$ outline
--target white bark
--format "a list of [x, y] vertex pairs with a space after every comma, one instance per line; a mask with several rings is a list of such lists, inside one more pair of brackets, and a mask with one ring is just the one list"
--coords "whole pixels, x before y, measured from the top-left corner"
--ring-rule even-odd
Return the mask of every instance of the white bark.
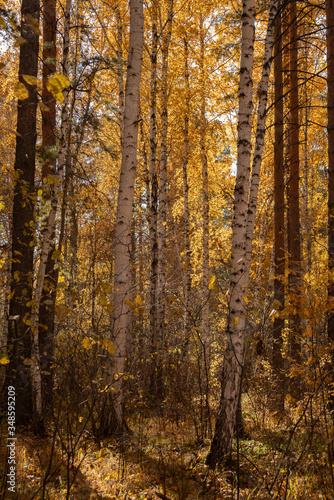
[[222, 390], [219, 411], [216, 424], [215, 434], [207, 460], [208, 465], [212, 466], [229, 454], [231, 449], [235, 426], [240, 390], [244, 350], [244, 337], [246, 321], [245, 303], [242, 298], [247, 284], [247, 265], [245, 257], [246, 247], [246, 230], [251, 154], [251, 120], [253, 101], [253, 82], [252, 78], [254, 45], [255, 0], [243, 0], [242, 23], [241, 56], [240, 70], [237, 158], [237, 173], [234, 200], [234, 209], [232, 227], [232, 247], [230, 281], [230, 294], [226, 346], [223, 368]]
[[132, 206], [136, 171], [139, 109], [139, 96], [143, 46], [143, 0], [130, 0], [130, 36], [125, 98], [124, 121], [124, 135], [122, 147], [122, 158], [115, 231], [114, 294], [114, 305], [113, 338], [115, 346], [115, 352], [113, 356], [113, 368], [110, 373], [112, 376], [110, 382], [115, 390], [113, 410], [116, 421], [112, 425], [119, 429], [123, 428], [123, 400], [122, 383], [125, 366], [127, 343], [129, 333], [128, 328], [130, 314], [129, 307], [125, 301], [130, 299], [131, 278], [130, 261]]

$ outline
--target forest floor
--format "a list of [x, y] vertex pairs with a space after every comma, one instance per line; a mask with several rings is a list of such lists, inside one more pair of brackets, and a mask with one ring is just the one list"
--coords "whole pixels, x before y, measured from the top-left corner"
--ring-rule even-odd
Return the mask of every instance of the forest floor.
[[230, 462], [211, 470], [204, 464], [209, 448], [210, 439], [206, 439], [201, 443], [196, 442], [192, 428], [188, 421], [169, 421], [162, 417], [148, 418], [141, 417], [131, 423], [132, 435], [125, 443], [105, 442], [98, 446], [87, 433], [79, 439], [65, 434], [54, 440], [52, 436], [39, 440], [31, 433], [18, 432], [16, 446], [16, 494], [8, 492], [6, 481], [6, 427], [1, 425], [0, 499], [34, 500], [43, 499], [107, 500], [111, 499], [128, 500], [156, 500], [160, 498], [177, 500], [209, 500], [256, 499], [334, 499], [334, 481], [331, 460], [333, 444], [333, 432], [321, 431], [318, 418], [310, 422], [303, 416], [290, 414], [288, 419], [280, 422], [267, 412], [254, 412], [251, 404], [246, 402], [244, 409], [245, 430], [249, 438], [240, 440], [235, 446]]

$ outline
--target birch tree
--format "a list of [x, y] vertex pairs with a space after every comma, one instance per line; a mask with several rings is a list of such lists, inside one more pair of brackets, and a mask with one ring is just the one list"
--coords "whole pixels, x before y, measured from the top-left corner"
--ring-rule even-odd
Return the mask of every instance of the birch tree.
[[242, 25], [241, 54], [239, 90], [238, 138], [237, 145], [237, 172], [234, 196], [234, 206], [232, 226], [232, 247], [230, 281], [230, 291], [226, 345], [223, 367], [221, 396], [215, 431], [207, 461], [209, 467], [214, 467], [216, 463], [224, 459], [231, 453], [232, 441], [235, 428], [238, 405], [240, 401], [242, 373], [244, 362], [244, 343], [246, 323], [246, 299], [250, 265], [252, 243], [255, 220], [260, 172], [264, 142], [269, 77], [272, 59], [273, 35], [273, 25], [277, 9], [275, 0], [271, 1], [268, 23], [263, 68], [260, 87], [257, 123], [256, 140], [252, 165], [252, 181], [250, 187], [250, 173], [252, 145], [251, 140], [251, 121], [253, 102], [253, 82], [252, 78], [253, 66], [254, 43], [255, 7], [253, 0], [247, 0], [243, 2]]
[[115, 229], [114, 292], [114, 308], [112, 335], [115, 351], [108, 367], [108, 384], [113, 388], [114, 398], [108, 391], [101, 422], [100, 430], [101, 434], [118, 434], [124, 432], [123, 399], [123, 391], [122, 384], [124, 375], [129, 334], [130, 309], [129, 303], [131, 284], [131, 261], [130, 257], [131, 245], [132, 208], [136, 170], [138, 133], [139, 111], [139, 96], [143, 47], [143, 0], [130, 0], [130, 34], [127, 71], [125, 94], [124, 121], [124, 133], [122, 145], [122, 157]]
[[[326, 7], [327, 37], [327, 86], [328, 90], [327, 105], [327, 116], [328, 122], [327, 126], [328, 132], [328, 204], [328, 291], [329, 309], [327, 321], [328, 327], [328, 336], [330, 344], [332, 362], [332, 366], [334, 361], [334, 315], [333, 311], [334, 287], [334, 196], [334, 8], [331, 0], [326, 0]], [[331, 400], [331, 409], [333, 412], [334, 404], [334, 399], [332, 395]]]

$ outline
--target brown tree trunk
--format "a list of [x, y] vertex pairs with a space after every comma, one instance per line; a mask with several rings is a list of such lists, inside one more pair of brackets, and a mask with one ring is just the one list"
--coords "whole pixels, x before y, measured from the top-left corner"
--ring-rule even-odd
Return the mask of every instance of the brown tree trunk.
[[[279, 7], [275, 23], [274, 67], [275, 105], [274, 111], [275, 121], [274, 168], [274, 260], [275, 270], [274, 293], [274, 307], [278, 312], [284, 308], [285, 251], [284, 250], [285, 220], [284, 195], [285, 190], [284, 181], [284, 153], [283, 130], [283, 75], [282, 52], [281, 11]], [[273, 351], [272, 362], [276, 380], [275, 401], [275, 406], [279, 410], [284, 410], [284, 397], [285, 393], [284, 388], [285, 382], [284, 371], [284, 359], [282, 354], [283, 338], [284, 318], [280, 317], [276, 317], [274, 321], [273, 330]]]
[[22, 75], [28, 75], [36, 79], [38, 70], [39, 33], [38, 29], [40, 4], [38, 0], [23, 0], [21, 10], [21, 35], [26, 41], [20, 46], [19, 77], [20, 84], [27, 88], [29, 92], [28, 99], [18, 100], [16, 150], [15, 155], [15, 178], [13, 210], [11, 288], [9, 311], [9, 327], [7, 345], [10, 362], [7, 367], [6, 376], [6, 386], [14, 386], [16, 393], [16, 425], [27, 425], [33, 417], [32, 376], [29, 361], [31, 357], [32, 346], [30, 326], [30, 319], [33, 278], [34, 233], [35, 177], [35, 163], [37, 94], [35, 85], [28, 85]]
[[150, 256], [151, 260], [150, 279], [150, 329], [151, 351], [151, 358], [152, 362], [150, 387], [151, 395], [156, 399], [159, 395], [159, 380], [161, 377], [161, 371], [160, 354], [161, 347], [158, 343], [158, 312], [157, 295], [158, 273], [158, 235], [157, 230], [158, 208], [158, 181], [156, 160], [157, 152], [157, 131], [156, 114], [157, 108], [156, 104], [157, 94], [157, 62], [158, 42], [157, 19], [157, 10], [156, 1], [153, 0], [152, 11], [151, 71], [150, 108], [150, 158], [149, 162], [150, 192], [149, 226], [150, 240]]

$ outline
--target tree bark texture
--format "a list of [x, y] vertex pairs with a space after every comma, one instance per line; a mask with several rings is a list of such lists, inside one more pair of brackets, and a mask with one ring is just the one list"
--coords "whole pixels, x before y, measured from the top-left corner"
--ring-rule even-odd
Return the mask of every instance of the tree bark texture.
[[183, 261], [184, 299], [184, 331], [185, 345], [187, 345], [190, 339], [191, 319], [191, 259], [190, 236], [189, 195], [188, 173], [189, 151], [189, 131], [190, 109], [190, 92], [188, 54], [189, 51], [187, 38], [184, 38], [184, 68], [185, 90], [184, 130], [182, 167], [183, 179], [183, 191], [184, 201], [183, 212], [184, 234], [184, 257]]
[[[334, 6], [331, 0], [326, 0], [327, 41], [327, 87], [328, 91], [327, 104], [328, 123], [327, 127], [328, 133], [328, 294], [329, 306], [327, 324], [328, 322], [328, 336], [330, 345], [332, 361], [332, 367], [334, 362]], [[332, 395], [330, 404], [332, 411], [334, 408], [334, 399]]]
[[237, 409], [241, 387], [241, 381], [244, 359], [244, 340], [246, 321], [245, 301], [243, 299], [247, 282], [246, 241], [246, 230], [251, 154], [251, 120], [253, 100], [253, 82], [252, 78], [253, 66], [255, 9], [254, 0], [243, 0], [241, 54], [239, 89], [238, 140], [237, 147], [237, 172], [234, 199], [234, 208], [232, 226], [232, 247], [230, 281], [230, 293], [226, 345], [223, 367], [221, 395], [214, 436], [209, 454], [207, 458], [207, 464], [213, 468], [217, 462], [225, 459], [230, 455], [236, 420]]
[[115, 351], [112, 362], [108, 369], [108, 381], [114, 390], [114, 397], [106, 402], [105, 410], [101, 422], [101, 433], [106, 434], [121, 433], [124, 429], [123, 404], [123, 393], [122, 384], [125, 368], [127, 345], [130, 332], [128, 331], [130, 310], [126, 301], [130, 299], [131, 279], [131, 261], [130, 257], [131, 245], [132, 208], [134, 188], [136, 175], [137, 150], [139, 112], [139, 96], [142, 60], [143, 46], [143, 0], [130, 0], [130, 35], [125, 97], [124, 122], [124, 138], [122, 146], [122, 157], [115, 230], [114, 291], [114, 309], [112, 338], [115, 345]]
[[[42, 167], [42, 180], [47, 179], [48, 175], [54, 176], [56, 172], [57, 143], [56, 130], [56, 102], [54, 96], [47, 90], [47, 80], [56, 70], [56, 31], [57, 27], [56, 14], [56, 0], [46, 0], [43, 7], [43, 83], [42, 100], [43, 104], [42, 115], [42, 148], [44, 161]], [[43, 287], [44, 291], [41, 297], [41, 302], [39, 310], [39, 319], [37, 325], [39, 332], [38, 336], [41, 368], [42, 388], [42, 401], [45, 413], [52, 404], [52, 390], [53, 386], [52, 363], [54, 348], [54, 332], [56, 287], [58, 279], [58, 273], [54, 269], [55, 262], [52, 257], [55, 249], [55, 232], [53, 227], [50, 237], [50, 241], [45, 271], [45, 275]], [[52, 187], [47, 182], [43, 186], [49, 190], [43, 194], [43, 200], [49, 200]]]
[[150, 187], [150, 210], [149, 214], [150, 252], [151, 263], [150, 276], [150, 329], [151, 351], [151, 362], [152, 360], [151, 372], [150, 391], [155, 400], [159, 395], [159, 380], [161, 377], [161, 364], [160, 360], [161, 354], [161, 344], [158, 338], [158, 305], [157, 301], [158, 269], [158, 230], [157, 226], [158, 220], [158, 186], [157, 161], [157, 122], [156, 118], [157, 108], [157, 64], [158, 42], [157, 17], [157, 8], [155, 0], [153, 0], [152, 5], [151, 59], [150, 104], [150, 154], [149, 165]]
[[162, 36], [162, 43], [161, 47], [162, 59], [161, 82], [161, 107], [160, 111], [161, 119], [160, 167], [159, 176], [159, 201], [158, 224], [158, 298], [157, 296], [158, 308], [158, 342], [161, 351], [159, 389], [160, 398], [163, 399], [165, 390], [163, 379], [163, 364], [165, 333], [165, 322], [166, 278], [166, 252], [167, 230], [167, 166], [168, 156], [167, 149], [168, 127], [168, 62], [169, 48], [172, 32], [173, 10], [174, 0], [169, 0], [168, 7], [167, 19]]
[[19, 69], [19, 83], [29, 90], [29, 98], [18, 101], [17, 120], [17, 133], [14, 170], [15, 174], [12, 234], [12, 250], [11, 291], [9, 309], [9, 327], [7, 345], [10, 362], [6, 372], [6, 386], [15, 386], [16, 394], [16, 423], [21, 426], [29, 423], [33, 416], [32, 384], [31, 371], [29, 364], [32, 348], [30, 325], [30, 319], [33, 278], [34, 228], [35, 183], [36, 125], [37, 95], [35, 85], [28, 85], [22, 75], [27, 75], [36, 78], [38, 70], [39, 33], [38, 29], [39, 19], [39, 0], [23, 0], [21, 10], [21, 35], [26, 41], [20, 46]]
[[[279, 311], [283, 309], [285, 304], [284, 289], [285, 265], [285, 218], [284, 195], [285, 191], [284, 174], [284, 149], [283, 98], [283, 73], [282, 50], [281, 9], [276, 16], [275, 27], [274, 69], [275, 105], [274, 109], [275, 125], [274, 162], [274, 264], [275, 268], [274, 293], [274, 308]], [[273, 347], [272, 364], [275, 375], [277, 387], [275, 391], [275, 405], [279, 411], [284, 409], [284, 391], [285, 379], [283, 371], [284, 365], [284, 359], [282, 354], [283, 338], [284, 318], [280, 317], [275, 317], [273, 327]]]
[[[298, 33], [297, 10], [296, 0], [290, 0], [288, 7], [289, 11], [289, 81], [290, 85], [289, 92], [290, 96], [289, 105], [289, 145], [289, 158], [288, 162], [289, 168], [288, 191], [288, 245], [289, 275], [288, 284], [290, 303], [294, 311], [290, 314], [290, 340], [291, 358], [294, 363], [300, 363], [301, 359], [300, 346], [300, 307], [301, 263], [300, 228], [299, 179], [300, 181], [299, 164], [299, 102], [298, 79]], [[293, 382], [292, 380], [291, 390], [295, 398], [299, 398], [301, 386], [297, 376]]]

